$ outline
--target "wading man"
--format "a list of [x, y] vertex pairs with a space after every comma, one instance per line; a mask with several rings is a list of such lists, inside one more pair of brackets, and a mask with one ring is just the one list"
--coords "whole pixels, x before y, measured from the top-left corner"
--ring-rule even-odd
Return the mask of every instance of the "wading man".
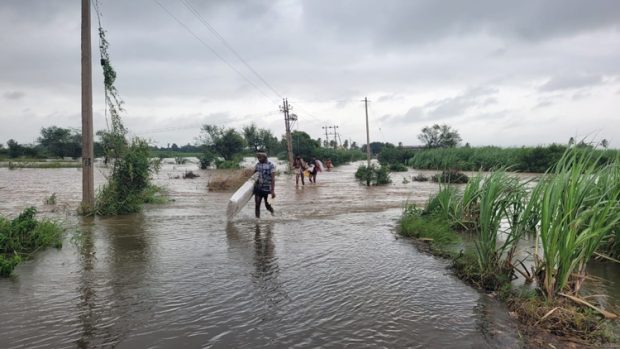
[[304, 178], [304, 172], [308, 167], [305, 161], [298, 155], [297, 155], [293, 163], [294, 170], [296, 175], [296, 186], [298, 186], [301, 177], [301, 181], [302, 185], [305, 185]]
[[275, 198], [275, 167], [272, 163], [268, 161], [266, 153], [260, 151], [257, 155], [258, 162], [255, 167], [255, 172], [259, 173], [254, 187], [255, 207], [255, 214], [256, 218], [260, 218], [260, 207], [262, 199], [264, 199], [266, 209], [273, 215], [274, 211], [272, 207], [268, 202], [268, 197], [270, 193], [272, 198]]

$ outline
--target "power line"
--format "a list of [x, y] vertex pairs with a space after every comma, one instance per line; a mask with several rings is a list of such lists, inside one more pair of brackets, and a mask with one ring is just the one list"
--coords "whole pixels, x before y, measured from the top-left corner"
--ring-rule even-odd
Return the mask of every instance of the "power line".
[[[190, 0], [179, 0], [203, 25], [227, 47], [236, 57], [242, 63], [273, 93], [280, 98], [282, 98], [281, 94], [239, 54], [213, 26], [208, 22], [192, 4]], [[161, 8], [204, 46], [208, 48], [212, 53], [231, 68], [235, 72], [256, 89], [272, 103], [280, 103], [273, 100], [260, 88], [222, 56], [212, 47], [203, 40], [184, 23], [177, 17], [172, 14], [162, 3], [157, 0], [153, 0]], [[308, 111], [298, 105], [298, 108], [307, 115], [319, 122], [324, 122]]]
[[[281, 94], [256, 71], [227, 41], [200, 13], [192, 4], [191, 0], [178, 0], [182, 3], [190, 10], [199, 21], [231, 51], [255, 76], [260, 80], [276, 95], [280, 98], [283, 98]], [[317, 117], [303, 108], [298, 106], [298, 110], [299, 109], [309, 116], [313, 118], [317, 121], [322, 122]]]
[[213, 48], [209, 45], [197, 35], [184, 23], [180, 19], [175, 16], [164, 6], [157, 0], [152, 0], [157, 4], [171, 17], [185, 29], [189, 33], [195, 38], [204, 46], [209, 49], [212, 53], [247, 82], [251, 85], [264, 96], [272, 103], [278, 103], [273, 100], [261, 89], [253, 82], [249, 79], [229, 62], [223, 57]]
[[227, 41], [198, 11], [193, 5], [190, 0], [179, 0], [186, 6], [203, 25], [225, 45], [246, 67], [274, 93], [280, 98], [283, 96], [270, 84], [244, 59], [241, 56]]

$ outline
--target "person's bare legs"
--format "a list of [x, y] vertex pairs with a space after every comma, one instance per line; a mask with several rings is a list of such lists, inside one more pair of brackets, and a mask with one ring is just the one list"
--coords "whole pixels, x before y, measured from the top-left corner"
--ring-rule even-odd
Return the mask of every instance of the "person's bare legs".
[[263, 197], [259, 194], [257, 193], [254, 195], [255, 199], [255, 216], [256, 218], [260, 218], [260, 206], [262, 198]]

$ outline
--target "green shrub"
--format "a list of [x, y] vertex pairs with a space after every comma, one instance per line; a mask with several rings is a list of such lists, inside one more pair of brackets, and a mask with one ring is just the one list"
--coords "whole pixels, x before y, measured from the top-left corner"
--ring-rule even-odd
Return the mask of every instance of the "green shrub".
[[217, 169], [239, 169], [241, 160], [241, 159], [237, 157], [231, 160], [216, 159], [215, 162]]
[[30, 254], [41, 248], [50, 247], [50, 246], [60, 248], [62, 245], [62, 238], [65, 230], [56, 222], [46, 219], [38, 221], [35, 218], [37, 211], [34, 207], [26, 208], [18, 217], [10, 220], [0, 216], [0, 276], [9, 276], [17, 264], [22, 260], [22, 256]]
[[101, 215], [115, 215], [139, 212], [148, 196], [147, 189], [151, 186], [150, 179], [150, 174], [156, 170], [152, 165], [150, 161], [148, 144], [143, 140], [138, 138], [134, 138], [131, 144], [127, 146], [120, 152], [119, 157], [114, 161], [112, 173], [108, 179], [108, 183], [102, 186], [98, 191], [95, 210], [96, 214]]
[[359, 180], [363, 182], [369, 183], [373, 185], [383, 185], [391, 183], [390, 175], [387, 166], [376, 166], [375, 164], [371, 164], [371, 167], [369, 168], [364, 165], [359, 166], [354, 176]]
[[453, 170], [443, 171], [439, 174], [432, 176], [433, 182], [443, 183], [462, 184], [468, 182], [468, 176], [460, 172]]
[[389, 170], [392, 172], [405, 172], [409, 169], [406, 166], [401, 163], [395, 163], [389, 165]]
[[213, 163], [216, 158], [215, 154], [211, 153], [213, 152], [205, 151], [199, 158], [200, 164], [200, 168], [203, 169], [207, 169]]

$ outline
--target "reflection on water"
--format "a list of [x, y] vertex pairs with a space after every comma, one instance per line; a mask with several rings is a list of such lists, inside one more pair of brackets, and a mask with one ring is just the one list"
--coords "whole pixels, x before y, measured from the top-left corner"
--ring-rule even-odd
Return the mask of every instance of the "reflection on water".
[[[188, 166], [165, 165], [155, 182], [167, 187], [174, 201], [168, 204], [147, 207], [145, 213], [81, 221], [73, 215], [67, 219], [82, 230], [79, 244], [66, 243], [62, 250], [47, 250], [17, 267], [16, 277], [0, 280], [0, 348], [181, 348], [381, 347], [398, 348], [519, 348], [520, 342], [516, 327], [504, 308], [492, 298], [478, 293], [445, 271], [446, 262], [416, 251], [407, 239], [396, 239], [394, 232], [404, 201], [423, 203], [437, 188], [435, 183], [403, 182], [400, 177], [417, 174], [412, 171], [395, 175], [393, 185], [371, 188], [359, 184], [353, 177], [357, 164], [322, 173], [318, 184], [295, 188], [294, 176], [280, 175], [275, 217], [254, 220], [252, 202], [232, 222], [226, 222], [224, 211], [230, 193], [216, 193], [207, 191], [208, 173]], [[0, 168], [0, 178], [14, 182], [10, 192], [1, 191], [0, 212], [14, 214], [30, 203], [38, 206], [44, 214], [53, 214], [41, 201], [50, 189], [58, 193], [59, 200], [74, 206], [79, 202], [81, 173], [75, 169], [45, 170], [24, 170], [19, 173]], [[192, 180], [172, 179], [190, 168], [202, 176]]]
[[91, 347], [90, 343], [93, 337], [97, 322], [95, 308], [96, 297], [94, 284], [95, 276], [94, 272], [95, 260], [95, 255], [93, 231], [92, 226], [93, 222], [93, 218], [85, 217], [82, 227], [81, 239], [79, 242], [79, 247], [81, 274], [79, 280], [79, 288], [80, 300], [78, 304], [78, 316], [82, 325], [81, 335], [76, 344], [78, 348], [87, 348]]

